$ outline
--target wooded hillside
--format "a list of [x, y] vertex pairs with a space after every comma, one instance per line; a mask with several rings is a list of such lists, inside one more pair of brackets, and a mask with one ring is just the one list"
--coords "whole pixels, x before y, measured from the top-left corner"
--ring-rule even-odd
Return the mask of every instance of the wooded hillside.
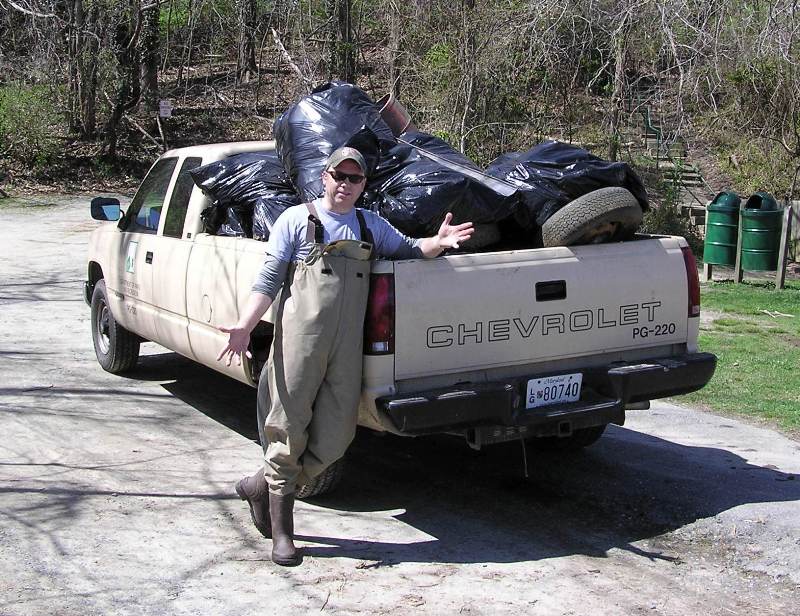
[[[391, 90], [410, 111], [417, 125], [442, 137], [483, 165], [502, 152], [525, 148], [548, 136], [579, 143], [610, 159], [626, 158], [641, 167], [655, 154], [639, 147], [648, 124], [658, 131], [658, 146], [668, 153], [671, 145], [704, 152], [741, 191], [767, 188], [781, 197], [794, 186], [800, 161], [800, 39], [800, 16], [793, 0], [283, 0], [0, 0], [0, 177], [12, 182], [28, 173], [57, 182], [79, 168], [94, 174], [137, 173], [164, 148], [204, 141], [270, 137], [272, 120], [301, 94], [331, 78], [357, 83], [376, 99]], [[159, 122], [156, 111], [162, 98], [174, 105], [174, 116]]]

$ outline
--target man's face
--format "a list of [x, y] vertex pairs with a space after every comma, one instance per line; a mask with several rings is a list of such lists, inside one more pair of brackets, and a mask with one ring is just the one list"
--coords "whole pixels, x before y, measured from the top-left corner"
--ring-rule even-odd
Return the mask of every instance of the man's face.
[[331, 175], [331, 171], [352, 175], [356, 175], [363, 176], [364, 174], [360, 167], [352, 160], [344, 160], [333, 169], [327, 169], [323, 171], [322, 178], [326, 197], [336, 210], [341, 212], [345, 212], [354, 207], [355, 203], [363, 192], [366, 182], [362, 180], [361, 182], [355, 184], [346, 179], [337, 182]]

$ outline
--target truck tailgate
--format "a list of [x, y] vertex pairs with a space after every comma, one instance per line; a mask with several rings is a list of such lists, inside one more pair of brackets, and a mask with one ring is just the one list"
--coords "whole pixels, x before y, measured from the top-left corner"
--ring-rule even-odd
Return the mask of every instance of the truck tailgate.
[[678, 237], [640, 239], [622, 243], [450, 256], [429, 261], [415, 260], [395, 263], [396, 322], [395, 327], [395, 376], [397, 380], [500, 366], [520, 364], [643, 347], [686, 342], [688, 324], [688, 295], [685, 265]]

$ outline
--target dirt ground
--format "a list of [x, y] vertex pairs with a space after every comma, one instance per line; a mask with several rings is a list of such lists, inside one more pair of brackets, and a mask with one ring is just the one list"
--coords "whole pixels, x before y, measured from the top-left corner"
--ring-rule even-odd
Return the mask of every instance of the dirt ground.
[[296, 527], [306, 560], [294, 570], [276, 567], [269, 560], [270, 543], [252, 527], [246, 507], [232, 491], [235, 480], [259, 466], [253, 391], [152, 344], [145, 345], [139, 367], [128, 378], [106, 374], [96, 362], [90, 338], [89, 311], [82, 298], [87, 238], [94, 225], [85, 198], [62, 198], [53, 205], [0, 201], [0, 501], [0, 615], [172, 614], [525, 614], [800, 615], [800, 444], [777, 433], [728, 418], [657, 402], [650, 411], [630, 411], [626, 427], [612, 427], [594, 447], [568, 457], [529, 452], [527, 478], [519, 442], [475, 452], [457, 438], [404, 439], [360, 433], [350, 451], [347, 478], [337, 494], [298, 506]]

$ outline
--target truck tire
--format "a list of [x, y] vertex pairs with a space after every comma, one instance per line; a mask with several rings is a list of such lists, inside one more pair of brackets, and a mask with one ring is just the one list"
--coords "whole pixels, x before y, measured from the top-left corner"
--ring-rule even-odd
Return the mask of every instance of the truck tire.
[[496, 223], [476, 223], [472, 225], [474, 230], [471, 237], [460, 245], [460, 250], [470, 251], [486, 247], [498, 243], [501, 239], [500, 229]]
[[630, 239], [642, 222], [643, 214], [642, 208], [634, 196], [627, 189], [618, 187], [608, 187], [593, 191], [572, 201], [553, 214], [542, 226], [542, 238], [544, 247], [566, 246], [584, 244], [593, 244]]
[[565, 437], [545, 437], [529, 439], [528, 442], [533, 448], [540, 451], [559, 452], [566, 452], [577, 451], [593, 444], [600, 439], [606, 428], [607, 424], [604, 425], [575, 430], [572, 435]]
[[316, 477], [309, 483], [298, 487], [296, 494], [296, 498], [301, 499], [306, 499], [329, 493], [336, 489], [340, 483], [344, 475], [345, 467], [345, 459], [341, 458], [328, 467], [323, 473]]
[[100, 279], [95, 285], [92, 296], [91, 307], [91, 316], [92, 336], [97, 360], [103, 369], [113, 374], [119, 374], [131, 370], [136, 364], [138, 359], [140, 346], [140, 338], [117, 323], [112, 314], [108, 302], [107, 293], [104, 280]]

